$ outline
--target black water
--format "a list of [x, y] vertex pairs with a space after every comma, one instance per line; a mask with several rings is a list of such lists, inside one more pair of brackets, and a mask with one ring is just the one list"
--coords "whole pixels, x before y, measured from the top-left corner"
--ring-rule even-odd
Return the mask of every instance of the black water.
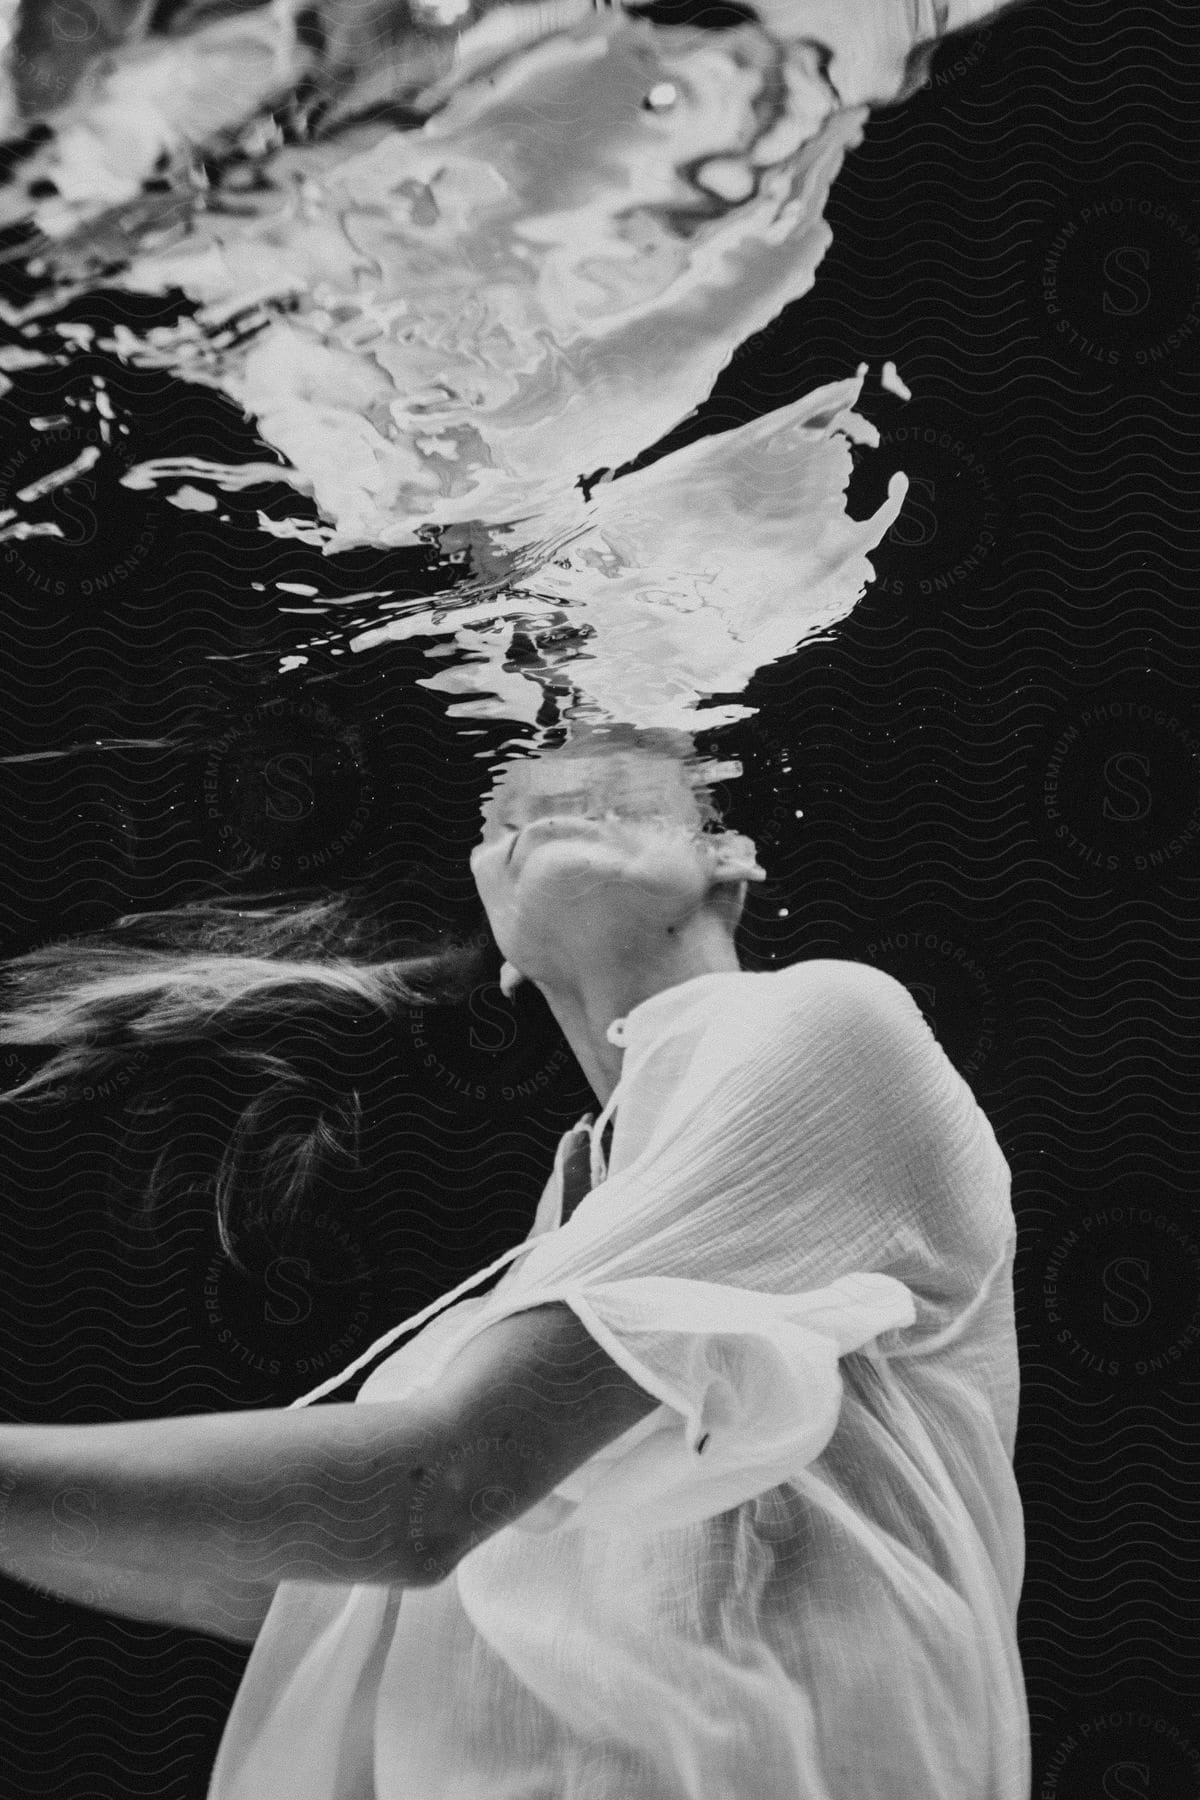
[[[835, 237], [812, 292], [737, 356], [694, 426], [750, 416], [871, 361], [894, 357], [915, 399], [869, 396], [885, 442], [862, 481], [863, 511], [895, 466], [909, 471], [913, 500], [876, 559], [880, 579], [842, 629], [755, 680], [756, 717], [715, 740], [747, 770], [727, 791], [730, 823], [755, 835], [772, 878], [747, 919], [748, 963], [830, 954], [875, 962], [909, 985], [985, 1107], [1013, 1169], [1025, 1393], [1017, 1459], [1029, 1524], [1022, 1628], [1039, 1795], [1185, 1794], [1197, 1781], [1195, 1558], [1182, 1520], [1196, 1478], [1200, 1257], [1194, 1110], [1200, 802], [1194, 507], [1200, 362], [1200, 205], [1196, 198], [1198, 32], [1190, 7], [1033, 4], [940, 52], [928, 91], [874, 119], [826, 209]], [[255, 513], [294, 509], [292, 490], [268, 485], [224, 498], [219, 518], [119, 487], [110, 461], [54, 540], [0, 546], [7, 619], [2, 720], [4, 777], [5, 954], [136, 909], [278, 882], [398, 889], [418, 921], [477, 917], [466, 863], [486, 752], [511, 728], [446, 719], [444, 701], [412, 683], [429, 665], [408, 646], [311, 661], [301, 687], [273, 674], [304, 620], [280, 614], [275, 580], [355, 591], [422, 580], [414, 558], [364, 551], [330, 561], [258, 530]], [[78, 1423], [287, 1402], [401, 1316], [498, 1253], [525, 1231], [554, 1140], [586, 1100], [578, 1070], [533, 1000], [508, 1009], [489, 979], [462, 1014], [414, 1014], [390, 1042], [364, 1041], [358, 1069], [373, 1106], [367, 1171], [333, 1191], [299, 1251], [242, 1285], [213, 1265], [203, 1125], [165, 1244], [133, 1248], [107, 1223], [104, 1196], [145, 1071], [135, 1060], [71, 1115], [24, 1126], [5, 1159], [3, 1356], [7, 1418]], [[84, 1797], [200, 1796], [244, 1658], [236, 1648], [71, 1607], [2, 1582], [4, 1763], [10, 1791]], [[226, 401], [103, 358], [76, 358], [68, 377], [77, 398], [101, 375], [133, 430], [128, 458], [193, 452], [231, 461], [262, 452]], [[25, 444], [24, 419], [64, 411], [64, 372], [28, 370], [0, 401], [5, 442]], [[72, 315], [107, 323], [135, 302], [97, 295]]]

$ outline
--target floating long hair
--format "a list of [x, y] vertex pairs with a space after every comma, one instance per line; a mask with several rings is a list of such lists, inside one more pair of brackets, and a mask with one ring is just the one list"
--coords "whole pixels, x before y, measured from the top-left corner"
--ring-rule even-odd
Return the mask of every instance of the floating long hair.
[[212, 1181], [221, 1247], [236, 1264], [234, 1208], [239, 1226], [297, 1211], [326, 1178], [356, 1161], [363, 1102], [352, 1072], [372, 1029], [386, 1026], [408, 1006], [461, 1002], [478, 979], [489, 940], [483, 932], [425, 940], [357, 892], [286, 900], [272, 895], [206, 900], [164, 911], [127, 914], [110, 927], [40, 947], [6, 962], [0, 971], [7, 992], [0, 997], [0, 1043], [51, 1053], [0, 1099], [0, 1106], [66, 1102], [90, 1096], [118, 1071], [139, 1070], [125, 1107], [132, 1147], [126, 1169], [150, 1156], [140, 1184], [139, 1210], [151, 1220], [179, 1158], [182, 1119], [171, 1086], [194, 1092], [215, 1076], [219, 1111], [233, 1107]]
[[[394, 1023], [408, 1007], [465, 1002], [495, 950], [483, 925], [457, 932], [435, 925], [430, 881], [390, 873], [382, 898], [365, 885], [330, 895], [247, 895], [125, 915], [108, 928], [57, 941], [0, 964], [0, 1043], [49, 1054], [0, 1099], [0, 1106], [66, 1102], [124, 1088], [126, 1130], [116, 1179], [151, 1223], [168, 1190], [190, 1173], [214, 1194], [220, 1247], [235, 1264], [235, 1228], [289, 1219], [358, 1161], [364, 1087], [380, 1064], [380, 1039], [395, 1044]], [[740, 767], [695, 754], [689, 737], [673, 731], [585, 721], [575, 724], [571, 740], [542, 750], [557, 760], [587, 759], [598, 796], [627, 780], [631, 757], [666, 766], [691, 793], [698, 827], [722, 829], [714, 782]], [[521, 782], [524, 758], [504, 767], [498, 779]]]

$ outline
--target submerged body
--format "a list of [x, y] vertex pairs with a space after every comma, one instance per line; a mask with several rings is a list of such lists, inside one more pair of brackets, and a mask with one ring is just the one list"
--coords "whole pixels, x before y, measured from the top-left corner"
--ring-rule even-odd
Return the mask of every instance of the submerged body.
[[216, 1761], [210, 1800], [493, 1800], [1015, 1800], [1029, 1792], [1028, 1723], [1014, 1627], [1023, 1569], [1022, 1516], [1011, 1464], [1019, 1392], [1011, 1282], [1014, 1235], [1007, 1165], [981, 1112], [900, 985], [862, 965], [819, 961], [765, 974], [723, 970], [654, 993], [609, 1030], [624, 1054], [607, 1172], [564, 1222], [561, 1161], [543, 1195], [527, 1248], [488, 1297], [459, 1300], [367, 1376], [357, 1404], [383, 1404], [432, 1386], [460, 1347], [497, 1317], [559, 1299], [659, 1404], [522, 1517], [465, 1555], [448, 1579], [418, 1590], [281, 1584], [256, 1646]]
[[[486, 841], [473, 865], [502, 952], [543, 991], [615, 1122], [609, 1167], [566, 1219], [557, 1171], [514, 1268], [488, 1298], [460, 1301], [370, 1373], [352, 1412], [434, 1393], [457, 1353], [498, 1319], [549, 1303], [566, 1307], [653, 1406], [528, 1506], [484, 1482], [475, 1492], [481, 1526], [509, 1515], [438, 1581], [281, 1579], [217, 1755], [210, 1800], [994, 1800], [1027, 1800], [1028, 1727], [1014, 1627], [1024, 1559], [1012, 1457], [1018, 1397], [1008, 1168], [985, 1119], [898, 984], [858, 965], [818, 962], [759, 976], [740, 971], [700, 853], [646, 820], [631, 834], [607, 819], [558, 838]], [[719, 35], [575, 21], [460, 87], [419, 131], [358, 127], [342, 142], [281, 152], [279, 190], [210, 207], [182, 241], [134, 250], [126, 285], [155, 293], [176, 282], [211, 314], [123, 353], [209, 381], [238, 399], [316, 497], [330, 546], [431, 542], [470, 551], [487, 599], [553, 560], [544, 588], [567, 617], [615, 597], [611, 654], [600, 614], [577, 671], [616, 669], [600, 702], [640, 720], [742, 684], [751, 666], [850, 611], [898, 495], [855, 532], [844, 516], [848, 391], [821, 390], [776, 439], [764, 434], [612, 486], [593, 507], [576, 484], [644, 449], [704, 397], [738, 343], [808, 285], [829, 238], [823, 199], [872, 102], [900, 92], [913, 46], [966, 19], [921, 0], [846, 8], [813, 0]], [[730, 540], [765, 520], [761, 618], [730, 579]], [[754, 879], [754, 867], [729, 856], [717, 885]], [[735, 487], [747, 440], [763, 479]]]
[[[40, 1580], [57, 1547], [56, 1496], [74, 1482], [96, 1495], [90, 1563], [119, 1570], [140, 1615], [210, 1628], [227, 1583], [230, 1631], [249, 1615], [248, 1588], [270, 1598], [212, 1773], [212, 1800], [941, 1800], [1028, 1800], [1028, 1722], [1014, 1627], [1023, 1571], [1022, 1513], [1011, 1467], [1019, 1394], [1012, 1288], [1014, 1229], [1007, 1164], [987, 1121], [903, 988], [873, 967], [821, 959], [759, 974], [740, 969], [733, 939], [749, 884], [763, 877], [751, 840], [718, 824], [707, 762], [613, 730], [507, 766], [489, 796], [471, 870], [511, 982], [533, 982], [560, 1024], [603, 1109], [586, 1131], [591, 1191], [577, 1177], [581, 1146], [570, 1133], [527, 1239], [287, 1409], [117, 1425], [2, 1429], [6, 1572]], [[125, 1026], [186, 1013], [183, 985], [220, 971], [182, 957], [170, 987], [138, 965]], [[61, 1035], [112, 1017], [115, 979], [110, 973], [56, 1001]], [[311, 1406], [362, 1369], [368, 1376], [352, 1403]], [[471, 1293], [505, 1261], [515, 1265], [488, 1296]]]

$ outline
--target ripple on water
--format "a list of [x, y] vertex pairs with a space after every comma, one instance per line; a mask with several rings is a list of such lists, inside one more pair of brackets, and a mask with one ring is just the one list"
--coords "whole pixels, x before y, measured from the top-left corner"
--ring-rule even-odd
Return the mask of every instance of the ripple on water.
[[[620, 475], [703, 401], [737, 348], [810, 287], [831, 237], [822, 210], [847, 150], [859, 141], [870, 104], [909, 91], [914, 43], [911, 9], [879, 1], [849, 20], [826, 0], [766, 0], [757, 15], [720, 31], [594, 13], [568, 0], [556, 7], [499, 6], [453, 31], [435, 18], [371, 70], [369, 19], [329, 48], [339, 13], [326, 7], [324, 108], [302, 117], [298, 96], [323, 79], [314, 39], [297, 31], [297, 9], [275, 5], [124, 47], [80, 87], [18, 173], [40, 241], [45, 290], [25, 316], [42, 314], [91, 282], [169, 301], [177, 314], [97, 341], [128, 362], [218, 389], [239, 405], [285, 465], [272, 468], [313, 500], [319, 520], [271, 522], [324, 549], [435, 546], [459, 564], [464, 591], [351, 636], [357, 649], [427, 630], [462, 655], [427, 683], [456, 695], [455, 711], [546, 722], [546, 707], [680, 725], [706, 695], [725, 698], [702, 722], [714, 726], [746, 712], [735, 700], [756, 668], [848, 614], [873, 573], [866, 555], [893, 523], [905, 489], [901, 473], [870, 520], [852, 521], [844, 508], [850, 445], [874, 436], [854, 410], [863, 370], [770, 415]], [[143, 462], [125, 486], [206, 475], [203, 457]], [[962, 0], [949, 23], [972, 24], [996, 7]], [[383, 79], [390, 106], [363, 109]], [[236, 470], [211, 468], [217, 486], [237, 485]]]

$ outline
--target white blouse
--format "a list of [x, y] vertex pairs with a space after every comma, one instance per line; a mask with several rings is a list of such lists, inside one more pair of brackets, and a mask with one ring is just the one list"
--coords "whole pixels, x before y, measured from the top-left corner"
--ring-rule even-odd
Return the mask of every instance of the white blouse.
[[[491, 1294], [436, 1302], [437, 1317], [369, 1374], [357, 1403], [393, 1402], [433, 1382], [456, 1349], [489, 1321], [557, 1298], [660, 1404], [522, 1517], [471, 1551], [446, 1581], [426, 1589], [281, 1583], [250, 1659], [217, 1756], [209, 1800], [1028, 1800], [1029, 1720], [1014, 1627], [1024, 1565], [1022, 1510], [1011, 1464], [1019, 1391], [1012, 1290], [1014, 1231], [1007, 1164], [987, 1121], [901, 984], [867, 965], [819, 959], [774, 972], [706, 974], [652, 996], [609, 1030], [625, 1051], [619, 1087], [593, 1131], [594, 1187], [561, 1224], [563, 1146], [528, 1236]], [[615, 1121], [607, 1171], [598, 1146], [607, 1114]], [[414, 1322], [406, 1321], [351, 1366], [362, 1365]]]

